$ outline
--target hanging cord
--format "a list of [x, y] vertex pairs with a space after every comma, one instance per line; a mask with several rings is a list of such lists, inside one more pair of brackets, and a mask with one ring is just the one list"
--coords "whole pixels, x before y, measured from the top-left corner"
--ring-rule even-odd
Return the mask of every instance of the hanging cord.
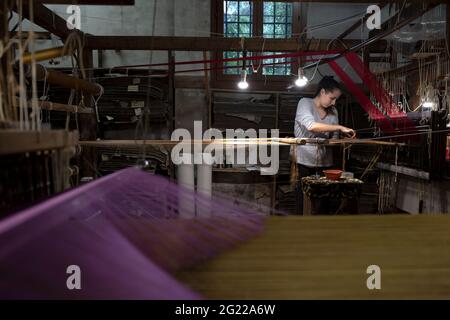
[[372, 170], [374, 166], [377, 162], [382, 152], [383, 148], [381, 147], [380, 147], [372, 158], [369, 162], [369, 163], [360, 177], [360, 180], [362, 180], [370, 170]]
[[[83, 52], [84, 42], [80, 37], [79, 33], [75, 30], [74, 31], [70, 33], [66, 39], [63, 49], [63, 53], [64, 55], [71, 54], [69, 55], [75, 55], [75, 49], [77, 53], [76, 60], [78, 67], [78, 69], [81, 73], [83, 79], [87, 78], [86, 74], [86, 70], [88, 70], [84, 68]], [[72, 57], [73, 60], [73, 56]]]
[[[4, 79], [7, 88], [6, 97], [6, 101], [5, 103], [7, 107], [9, 106], [8, 110], [9, 120], [19, 122], [19, 130], [23, 125], [22, 109], [20, 109], [20, 99], [16, 99], [16, 97], [20, 92], [20, 87], [14, 72], [13, 67], [13, 58], [11, 50], [7, 50], [6, 53], [6, 79]], [[11, 40], [10, 41], [8, 37], [7, 43], [19, 43], [19, 40]], [[17, 108], [19, 108], [19, 114], [17, 114]], [[6, 34], [7, 38], [9, 35], [7, 32]]]
[[[16, 43], [17, 36], [10, 38], [10, 34], [7, 30], [3, 39], [0, 39], [0, 59], [6, 54], [6, 64], [4, 65], [0, 65], [0, 88], [3, 88], [0, 92], [0, 120], [9, 121], [17, 121], [17, 103], [16, 98], [17, 89], [16, 80], [12, 68], [12, 64], [10, 63], [11, 53], [10, 49], [12, 45]], [[7, 23], [9, 24], [13, 16], [9, 6], [14, 5], [14, 1], [6, 1], [6, 11], [11, 12]], [[6, 65], [6, 71], [2, 68]], [[20, 24], [17, 22], [16, 27]], [[9, 90], [2, 90], [6, 88]]]
[[395, 149], [395, 169], [396, 167], [395, 176], [395, 182], [397, 182], [398, 168], [398, 146], [396, 146]]
[[[19, 66], [19, 102], [20, 112], [19, 110], [20, 116], [20, 130], [29, 130], [29, 122], [28, 113], [26, 92], [25, 87], [25, 83], [24, 66], [23, 59], [20, 59]], [[17, 3], [19, 10], [18, 11], [20, 21], [19, 26], [19, 38], [18, 47], [19, 55], [23, 57], [24, 51], [24, 47], [22, 41], [22, 22], [21, 18], [23, 17], [23, 11], [22, 0], [18, 0]]]
[[445, 81], [445, 98], [444, 98], [446, 103], [447, 111], [447, 121], [449, 121], [450, 119], [450, 93], [448, 89], [448, 78], [446, 78]]
[[[5, 88], [6, 87], [4, 83], [3, 76], [3, 69], [1, 63], [0, 65], [0, 121], [5, 121], [6, 119], [6, 113], [4, 109], [3, 100], [3, 96], [4, 92], [3, 88]], [[3, 54], [3, 39], [0, 39], [0, 58]]]
[[383, 180], [382, 182], [384, 175], [383, 171], [381, 171], [379, 176], [377, 180], [378, 190], [378, 213], [382, 214], [382, 200], [383, 190], [382, 192]]
[[[149, 124], [150, 110], [150, 101], [151, 81], [151, 77], [149, 77], [148, 80], [146, 98], [146, 104], [144, 110], [144, 114], [140, 118], [136, 127], [135, 134], [135, 138], [138, 128], [143, 126], [142, 139], [144, 140], [144, 144], [142, 146], [142, 159], [144, 164], [146, 156], [146, 145], [145, 141], [146, 139], [146, 135], [148, 131]], [[151, 47], [149, 55], [149, 64], [151, 64], [153, 59], [153, 38], [155, 31], [156, 23], [157, 5], [158, 1], [154, 0], [153, 6], [152, 27], [152, 33], [151, 31], [152, 38]], [[148, 71], [151, 75], [151, 67], [149, 65]], [[144, 122], [144, 124], [141, 123]]]
[[247, 81], [247, 66], [246, 68], [247, 60], [247, 52], [245, 49], [245, 39], [243, 36], [241, 39], [242, 63], [242, 66], [240, 74], [241, 80], [239, 81]]
[[[253, 64], [253, 60], [251, 60], [252, 71], [255, 73], [258, 73], [260, 68], [263, 63], [262, 59], [258, 61], [258, 66], [255, 70], [255, 68]], [[266, 38], [263, 38], [263, 41], [261, 50], [261, 54], [264, 54], [264, 51]]]
[[245, 49], [245, 39], [243, 36], [241, 39], [241, 47], [243, 58], [242, 62], [243, 62], [242, 68], [242, 72], [246, 72], [246, 63], [247, 63], [246, 59], [247, 55], [247, 51]]
[[[29, 34], [30, 43], [29, 43], [31, 55], [32, 83], [32, 99], [31, 97], [32, 111], [31, 115], [32, 121], [32, 125], [31, 129], [39, 131], [41, 130], [41, 113], [37, 95], [37, 74], [36, 67], [35, 46], [34, 48], [35, 40], [35, 36], [34, 32], [33, 27], [30, 27]], [[34, 24], [34, 19], [33, 0], [29, 0], [29, 15], [31, 24]]]
[[[315, 77], [316, 74], [318, 70], [320, 64], [322, 60], [325, 55], [321, 55], [318, 61], [317, 61], [315, 69], [311, 77], [312, 78], [308, 80], [311, 82], [312, 82]], [[329, 51], [329, 48], [331, 44], [335, 41], [337, 40], [335, 39], [333, 39], [329, 41], [327, 45], [327, 51]], [[319, 43], [320, 45], [320, 40]]]
[[101, 87], [101, 91], [99, 95], [96, 99], [91, 95], [91, 97], [94, 103], [94, 108], [96, 116], [96, 119], [99, 124], [100, 122], [98, 106], [98, 102], [104, 93], [104, 91], [103, 87]]
[[345, 171], [346, 165], [346, 160], [350, 159], [350, 151], [351, 145], [345, 146], [344, 144], [343, 146], [343, 151], [342, 166], [342, 170]]

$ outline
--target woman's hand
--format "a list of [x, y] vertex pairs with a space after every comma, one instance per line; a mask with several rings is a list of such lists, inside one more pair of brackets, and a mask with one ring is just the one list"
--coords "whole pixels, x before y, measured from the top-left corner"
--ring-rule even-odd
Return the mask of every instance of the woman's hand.
[[355, 139], [356, 133], [353, 129], [342, 126], [340, 126], [340, 130], [343, 134], [345, 137], [353, 139], [354, 137]]

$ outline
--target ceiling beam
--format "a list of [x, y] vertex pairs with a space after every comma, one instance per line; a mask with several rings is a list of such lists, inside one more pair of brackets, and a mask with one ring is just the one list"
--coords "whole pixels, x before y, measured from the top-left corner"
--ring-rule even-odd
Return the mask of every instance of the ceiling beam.
[[[185, 51], [242, 51], [241, 38], [205, 37], [184, 37], [162, 36], [92, 36], [86, 36], [86, 46], [91, 49], [108, 50], [162, 50]], [[273, 51], [294, 52], [304, 50], [297, 39], [293, 39], [245, 38], [244, 46], [245, 50], [250, 51], [261, 52], [264, 47], [264, 52]], [[326, 50], [330, 39], [313, 39], [309, 46], [310, 50]], [[386, 48], [386, 41], [382, 41], [375, 46], [374, 52], [383, 52]], [[343, 43], [348, 47], [358, 44], [361, 40], [344, 40]]]
[[[351, 26], [337, 37], [338, 40], [342, 40], [347, 36], [358, 28], [361, 24], [366, 22], [366, 21], [372, 14], [373, 13], [368, 13], [361, 19], [360, 19], [357, 21]], [[377, 3], [381, 10], [382, 9], [388, 4], [386, 3]]]
[[[34, 23], [64, 40], [74, 30], [69, 30], [67, 27], [66, 21], [54, 12], [43, 5], [39, 3], [35, 3], [33, 6]], [[28, 1], [24, 1], [22, 10], [24, 18], [30, 20], [30, 9]], [[81, 35], [79, 36], [84, 37], [84, 33], [79, 30], [75, 30]], [[19, 10], [16, 6], [12, 9], [18, 14]]]
[[[409, 6], [399, 10], [394, 15], [384, 22], [382, 24], [380, 29], [374, 29], [369, 32], [369, 38], [376, 37], [386, 31], [391, 30], [395, 28], [397, 24], [401, 23], [403, 21], [407, 20], [411, 22], [418, 18], [428, 11], [440, 4], [437, 3], [431, 4], [427, 7], [426, 11], [423, 11], [424, 6], [422, 2], [418, 3], [412, 2]], [[394, 29], [398, 30], [399, 28]]]
[[327, 63], [341, 57], [349, 52], [355, 52], [364, 48], [370, 46], [372, 54], [376, 52], [371, 49], [373, 45], [382, 39], [405, 26], [433, 8], [437, 6], [437, 4], [428, 4], [413, 15], [408, 18], [403, 20], [395, 24], [390, 30], [385, 30], [381, 29], [381, 32], [377, 32], [375, 36], [369, 37], [369, 39], [363, 41], [354, 46], [347, 49], [343, 52], [336, 55], [330, 58], [323, 59], [318, 62], [309, 64], [303, 68], [306, 69], [312, 68], [322, 64]]
[[436, 64], [438, 61], [438, 56], [441, 62], [442, 61], [448, 57], [447, 53], [441, 53], [441, 54], [427, 58], [421, 60], [420, 67], [418, 61], [414, 61], [396, 68], [378, 71], [374, 72], [374, 74], [379, 75], [384, 74], [382, 75], [390, 74], [399, 75], [403, 75], [408, 74], [415, 71], [419, 69], [419, 67], [423, 68], [424, 67], [432, 64]]

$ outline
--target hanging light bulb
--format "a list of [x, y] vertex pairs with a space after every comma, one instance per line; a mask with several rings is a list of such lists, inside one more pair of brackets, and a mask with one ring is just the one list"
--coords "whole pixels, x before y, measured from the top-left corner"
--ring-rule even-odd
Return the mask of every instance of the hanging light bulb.
[[308, 84], [308, 79], [304, 74], [303, 68], [299, 67], [298, 70], [298, 77], [295, 82], [295, 85], [298, 87], [303, 87]]
[[423, 99], [422, 97], [422, 110], [425, 111], [436, 111], [438, 106], [438, 103], [437, 92], [432, 85], [427, 85], [427, 86], [425, 90], [425, 95]]
[[430, 101], [426, 101], [422, 103], [422, 108], [426, 111], [431, 110], [435, 110], [436, 104], [434, 102]]
[[246, 79], [247, 77], [247, 73], [246, 69], [243, 69], [241, 72], [241, 79], [239, 83], [238, 84], [238, 88], [242, 90], [248, 89], [249, 85]]

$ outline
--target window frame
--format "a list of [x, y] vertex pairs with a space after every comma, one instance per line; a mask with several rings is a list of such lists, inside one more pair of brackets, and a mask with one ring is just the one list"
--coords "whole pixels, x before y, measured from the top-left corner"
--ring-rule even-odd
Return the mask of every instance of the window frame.
[[[286, 90], [287, 85], [291, 83], [294, 76], [290, 75], [262, 75], [262, 68], [257, 74], [253, 73], [250, 77], [251, 87], [252, 90]], [[224, 32], [224, 0], [211, 0], [211, 37], [220, 37]], [[224, 74], [222, 69], [215, 69], [222, 66], [222, 63], [217, 63], [211, 66], [214, 70], [211, 71], [211, 82], [213, 87], [229, 89], [236, 89], [236, 82], [240, 76], [238, 75]], [[302, 33], [306, 25], [306, 15], [307, 3], [301, 3], [294, 1], [268, 0], [272, 2], [292, 2], [293, 6], [292, 11], [292, 34], [297, 34]], [[253, 11], [252, 14], [252, 37], [261, 37], [263, 32], [263, 5], [264, 1], [260, 0], [246, 0], [252, 2]], [[219, 60], [223, 58], [223, 51], [218, 52], [212, 52], [213, 60]], [[291, 73], [296, 74], [299, 65], [297, 60], [291, 64]], [[262, 55], [262, 52], [249, 52], [248, 54]], [[262, 64], [262, 59], [256, 62]]]

